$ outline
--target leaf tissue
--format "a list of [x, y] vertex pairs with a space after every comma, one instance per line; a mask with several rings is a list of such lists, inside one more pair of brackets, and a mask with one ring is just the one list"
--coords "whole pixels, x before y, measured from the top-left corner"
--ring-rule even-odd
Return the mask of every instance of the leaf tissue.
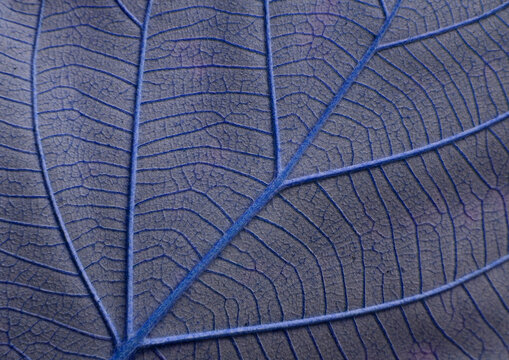
[[0, 0], [0, 358], [5, 359], [439, 359], [507, 359], [509, 355], [509, 2], [494, 0], [179, 0]]

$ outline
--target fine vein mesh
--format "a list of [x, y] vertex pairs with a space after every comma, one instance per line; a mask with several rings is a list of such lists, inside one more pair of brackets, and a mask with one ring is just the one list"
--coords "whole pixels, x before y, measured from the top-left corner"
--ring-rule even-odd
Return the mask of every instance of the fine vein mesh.
[[45, 2], [38, 43], [37, 82], [37, 95], [41, 142], [49, 177], [58, 208], [62, 215], [65, 226], [90, 279], [120, 334], [124, 332], [126, 221], [130, 157], [130, 146], [134, 103], [139, 29], [123, 16], [115, 4], [103, 4]]
[[262, 3], [255, 2], [229, 6], [220, 3], [196, 1], [183, 3], [173, 2], [154, 3], [150, 14], [145, 57], [139, 135], [134, 240], [135, 323], [138, 328], [213, 245], [254, 200], [272, 178], [274, 165], [271, 130], [271, 119], [267, 82]]
[[[506, 215], [508, 175], [501, 164], [507, 164], [509, 159], [503, 145], [493, 134], [481, 133], [444, 148], [410, 159], [286, 190], [270, 202], [208, 269], [171, 312], [172, 317], [153, 334], [161, 336], [167, 333], [195, 332], [284, 321], [352, 310], [408, 297], [425, 292], [453, 281], [504, 256], [507, 250], [508, 224]], [[493, 128], [495, 133], [504, 129], [499, 125]], [[475, 155], [485, 159], [478, 160]]]
[[451, 137], [458, 133], [478, 127], [485, 122], [504, 114], [509, 110], [508, 90], [509, 74], [503, 70], [509, 67], [509, 46], [504, 39], [504, 34], [497, 31], [505, 23], [497, 15], [508, 14], [507, 6], [498, 6], [492, 15], [471, 24], [453, 23], [459, 27], [443, 33], [419, 39], [407, 44], [401, 41], [392, 42], [390, 48], [381, 45], [382, 50], [372, 60], [344, 100], [337, 108], [313, 143], [291, 176], [298, 177], [311, 173], [329, 171], [403, 153]]
[[8, 359], [61, 359], [349, 358], [507, 358], [509, 345], [507, 274], [509, 223], [508, 37], [509, 3], [501, 1], [412, 1], [408, 0], [316, 1], [263, 0], [237, 3], [226, 0], [186, 0], [179, 2], [152, 0], [8, 0], [0, 2], [0, 357]]
[[383, 14], [378, 6], [360, 2], [334, 2], [324, 1], [303, 3], [292, 1], [277, 1], [270, 4], [270, 23], [275, 85], [281, 142], [281, 159], [283, 164], [287, 163], [323, 112], [345, 80], [350, 74], [367, 49], [371, 44], [384, 20]]
[[0, 229], [0, 358], [5, 359], [25, 359], [38, 354], [44, 354], [49, 358], [62, 358], [71, 354], [75, 358], [96, 358], [112, 351], [112, 338], [97, 307], [88, 290], [70, 253], [49, 197], [41, 163], [44, 159], [36, 142], [37, 122], [33, 115], [33, 70], [32, 66], [38, 25], [42, 10], [38, 2], [0, 4], [0, 32], [5, 36], [0, 37]]
[[[232, 359], [268, 358], [273, 359], [318, 358], [331, 359], [388, 358], [432, 359], [438, 357], [458, 359], [500, 358], [507, 343], [504, 321], [498, 314], [507, 312], [509, 308], [507, 301], [509, 294], [505, 285], [505, 273], [509, 268], [507, 263], [444, 294], [388, 310], [333, 322], [329, 322], [271, 332], [257, 332], [233, 338], [228, 337], [161, 346], [157, 349], [166, 359], [182, 359], [189, 353], [195, 354], [196, 358], [216, 358], [221, 357]], [[146, 353], [140, 353], [140, 359], [153, 359]], [[406, 341], [400, 341], [403, 337]]]

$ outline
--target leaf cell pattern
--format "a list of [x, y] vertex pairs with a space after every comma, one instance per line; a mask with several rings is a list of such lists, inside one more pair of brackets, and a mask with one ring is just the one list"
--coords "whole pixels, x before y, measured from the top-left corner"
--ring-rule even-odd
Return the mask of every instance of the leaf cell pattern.
[[509, 354], [509, 210], [509, 58], [509, 2], [484, 0], [424, 1], [405, 0], [313, 1], [268, 0], [246, 1], [5, 0], [0, 4], [0, 357], [7, 359], [361, 359], [505, 359]]

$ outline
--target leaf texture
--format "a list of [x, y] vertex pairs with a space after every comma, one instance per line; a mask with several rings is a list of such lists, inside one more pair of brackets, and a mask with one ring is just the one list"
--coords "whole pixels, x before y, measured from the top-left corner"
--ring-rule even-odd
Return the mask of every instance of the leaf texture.
[[509, 354], [509, 211], [509, 60], [508, 1], [296, 1], [284, 0], [242, 1], [5, 0], [0, 4], [0, 357], [7, 359], [386, 359], [505, 359]]

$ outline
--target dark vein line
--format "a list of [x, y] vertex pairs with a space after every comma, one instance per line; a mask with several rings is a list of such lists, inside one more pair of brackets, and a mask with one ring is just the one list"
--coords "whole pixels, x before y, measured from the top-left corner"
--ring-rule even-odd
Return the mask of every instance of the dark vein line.
[[[400, 259], [401, 253], [400, 255], [401, 250], [400, 248], [398, 252], [398, 247], [396, 244], [397, 240], [395, 236], [393, 215], [391, 218], [391, 212], [387, 206], [387, 202], [384, 198], [380, 190], [380, 186], [378, 185], [374, 176], [371, 170], [368, 170], [367, 173], [368, 173], [376, 193], [387, 217], [387, 219], [390, 231], [390, 237], [392, 241], [392, 249], [394, 256], [395, 261], [398, 272], [400, 284], [400, 296], [405, 297], [405, 293], [404, 278], [402, 267]], [[391, 187], [390, 181], [387, 178], [387, 184]], [[384, 298], [382, 294], [382, 301], [384, 301]], [[383, 279], [382, 281], [382, 289], [383, 287]], [[385, 176], [384, 172], [381, 173]], [[395, 293], [396, 289], [393, 290]]]
[[[361, 344], [362, 350], [364, 354], [364, 358], [367, 359], [368, 359], [368, 349], [362, 335], [361, 334], [359, 330], [359, 327], [357, 323], [357, 319], [353, 317], [352, 321], [355, 330], [355, 334], [359, 340], [360, 344]], [[357, 351], [358, 352], [360, 352], [360, 348], [357, 346], [356, 345]], [[363, 299], [363, 304], [365, 300], [366, 299]]]
[[177, 95], [169, 97], [156, 99], [146, 100], [142, 102], [142, 105], [158, 103], [188, 97], [206, 95], [238, 95], [247, 96], [268, 97], [267, 94], [255, 92], [237, 91], [219, 91], [215, 92], [209, 91], [198, 91], [200, 92], [186, 93]]
[[26, 360], [30, 360], [32, 359], [27, 356], [29, 355], [24, 354], [24, 352], [20, 349], [16, 347], [16, 346], [9, 342], [9, 343], [5, 344], [24, 359]]
[[41, 111], [40, 110], [39, 115], [46, 114], [58, 114], [62, 112], [72, 112], [77, 114], [89, 120], [116, 130], [121, 131], [125, 133], [131, 134], [131, 131], [116, 125], [93, 117], [88, 115], [85, 113], [77, 109], [70, 107], [61, 107], [60, 109], [56, 110], [49, 110]]
[[94, 339], [109, 341], [111, 337], [91, 333], [85, 330], [80, 329], [57, 320], [44, 316], [34, 313], [21, 309], [10, 306], [1, 306], [0, 311], [10, 311], [18, 313], [24, 315], [32, 317], [48, 322], [74, 332], [90, 337]]
[[509, 111], [496, 117], [477, 126], [456, 134], [450, 137], [408, 151], [385, 157], [349, 166], [320, 173], [317, 173], [296, 178], [287, 181], [282, 185], [285, 188], [328, 178], [348, 173], [352, 173], [393, 162], [401, 160], [428, 152], [448, 145], [477, 133], [498, 123], [505, 120], [509, 117]]
[[25, 227], [31, 227], [43, 229], [49, 229], [51, 230], [58, 229], [58, 227], [50, 225], [42, 224], [38, 224], [21, 221], [8, 219], [2, 218], [0, 218], [0, 222], [6, 223], [8, 224], [17, 225]]
[[324, 360], [323, 356], [322, 355], [323, 350], [320, 350], [320, 348], [317, 342], [316, 341], [315, 337], [313, 334], [313, 333], [309, 327], [307, 327], [306, 330], [307, 334], [309, 337], [318, 356], [320, 360]]
[[335, 331], [330, 322], [326, 324], [327, 325], [329, 333], [331, 336], [338, 350], [345, 360], [348, 360], [348, 358], [343, 349], [338, 339]]
[[264, 9], [265, 35], [266, 51], [267, 75], [270, 97], [271, 116], [272, 120], [274, 154], [275, 164], [275, 177], [277, 177], [281, 170], [280, 141], [277, 105], [275, 85], [274, 74], [273, 57], [271, 43], [270, 18], [270, 9], [269, 0], [264, 0]]
[[35, 31], [35, 28], [26, 24], [24, 24], [20, 22], [10, 19], [0, 16], [0, 20], [13, 24]]
[[81, 28], [88, 28], [108, 36], [123, 38], [130, 39], [137, 39], [137, 36], [128, 34], [121, 32], [117, 33], [97, 26], [92, 25], [89, 23], [84, 23], [82, 24], [78, 24], [74, 25], [74, 24], [71, 25], [58, 27], [44, 30], [42, 33], [48, 33], [59, 32], [67, 30], [75, 30]]
[[118, 80], [132, 86], [136, 84], [129, 80], [115, 74], [107, 71], [82, 64], [78, 63], [66, 63], [65, 65], [53, 66], [45, 69], [39, 72], [38, 75], [41, 75], [45, 73], [50, 72], [57, 71], [62, 69], [66, 69], [70, 67], [75, 67], [84, 69], [89, 70], [95, 73], [99, 73]]
[[32, 105], [29, 103], [27, 103], [23, 101], [7, 97], [3, 96], [0, 95], [0, 99], [3, 100], [4, 100], [18, 104], [28, 106], [26, 107], [30, 107]]
[[3, 171], [20, 172], [26, 172], [39, 173], [40, 171], [39, 169], [21, 168], [14, 168], [0, 167], [0, 170]]
[[500, 341], [503, 344], [504, 348], [509, 349], [509, 346], [503, 337], [485, 316], [482, 310], [479, 306], [477, 302], [471, 293], [467, 288], [465, 284], [462, 284], [462, 288], [464, 292], [470, 300], [470, 301], [475, 308], [482, 320], [486, 325], [496, 336]]
[[258, 325], [201, 332], [184, 334], [157, 338], [148, 338], [142, 342], [142, 346], [145, 347], [208, 339], [213, 339], [232, 336], [273, 331], [319, 324], [344, 319], [360, 316], [387, 310], [420, 301], [440, 294], [484, 274], [509, 260], [509, 254], [475, 271], [444, 285], [425, 292], [400, 299], [366, 307], [342, 312], [306, 318]]
[[191, 270], [149, 317], [141, 327], [137, 330], [136, 334], [118, 347], [111, 360], [124, 360], [129, 358], [140, 346], [151, 331], [165, 316], [168, 311], [216, 257], [248, 223], [281, 189], [284, 182], [331, 114], [333, 110], [349, 89], [374, 53], [393, 19], [402, 1], [398, 0], [391, 14], [386, 20], [374, 40], [350, 75], [343, 84], [324, 112], [280, 174], [273, 180], [263, 192], [226, 232]]
[[49, 45], [45, 47], [40, 48], [41, 53], [43, 51], [69, 47], [71, 48], [75, 48], [98, 55], [102, 57], [103, 57], [123, 63], [122, 66], [126, 65], [135, 66], [137, 65], [125, 59], [124, 59], [99, 51], [77, 44], [69, 43], [63, 43], [65, 44], [57, 45]]
[[154, 353], [158, 356], [160, 360], [166, 360], [166, 359], [162, 353], [157, 349], [154, 349]]
[[[380, 171], [393, 194], [398, 200], [398, 201], [405, 210], [411, 219], [414, 226], [415, 232], [416, 255], [418, 266], [417, 264], [418, 269], [422, 269], [422, 260], [421, 242], [418, 222], [417, 222], [416, 218], [412, 213], [412, 211], [401, 197], [401, 196], [394, 186], [383, 168], [380, 168]], [[423, 290], [423, 276], [422, 272], [419, 272], [419, 291], [422, 292]], [[412, 171], [408, 163], [406, 161], [406, 165], [410, 172]], [[398, 268], [400, 267], [400, 263], [398, 263]], [[401, 277], [401, 281], [403, 284], [403, 280]], [[403, 291], [401, 295], [404, 295]]]
[[141, 28], [142, 26], [142, 25], [138, 19], [127, 9], [121, 0], [116, 0], [116, 2], [120, 8], [130, 20], [136, 24], [137, 26]]
[[29, 155], [37, 155], [37, 153], [29, 150], [26, 150], [6, 145], [0, 143], [0, 147], [4, 148], [5, 149], [24, 154]]
[[2, 34], [0, 34], [0, 38], [1, 37], [14, 41], [18, 42], [22, 44], [31, 46], [32, 44], [24, 40], [19, 39], [14, 37]]
[[13, 286], [31, 290], [35, 292], [39, 292], [51, 295], [56, 295], [60, 297], [64, 297], [69, 296], [67, 297], [82, 298], [90, 296], [87, 294], [65, 293], [64, 292], [51, 290], [36, 286], [34, 286], [27, 284], [10, 281], [2, 280], [0, 280], [0, 284]]
[[[359, 23], [355, 21], [355, 19], [350, 18], [341, 14], [330, 11], [316, 11], [302, 12], [299, 11], [295, 12], [286, 12], [271, 16], [272, 20], [281, 18], [303, 16], [320, 16], [335, 17], [346, 21], [360, 28], [368, 33], [373, 36], [376, 36], [376, 33], [374, 33], [366, 27]], [[290, 34], [280, 35], [278, 36], [285, 36]], [[275, 1], [269, 0], [271, 3]], [[290, 35], [294, 35], [297, 33], [293, 33]], [[313, 35], [316, 36], [317, 34]]]
[[47, 197], [47, 195], [32, 195], [16, 194], [0, 193], [0, 197], [13, 198], [32, 199], [46, 199]]
[[166, 42], [174, 43], [181, 42], [204, 41], [218, 42], [218, 43], [227, 45], [237, 49], [243, 50], [256, 54], [260, 55], [265, 56], [264, 52], [254, 49], [248, 47], [240, 44], [237, 44], [233, 42], [224, 39], [208, 36], [210, 37], [198, 37], [184, 38], [176, 40], [172, 39], [165, 39]]
[[375, 314], [374, 312], [374, 318], [387, 343], [388, 344], [391, 351], [394, 359], [400, 359], [400, 358], [397, 354], [396, 350], [394, 347], [393, 343], [390, 339], [390, 337], [388, 333], [376, 312]]
[[[0, 118], [0, 123], [13, 127], [19, 129], [33, 131], [33, 127], [27, 127], [13, 123], [11, 123], [5, 120], [1, 119]], [[29, 79], [28, 81], [30, 81]]]
[[106, 311], [103, 304], [85, 270], [80, 260], [71, 238], [68, 232], [62, 215], [60, 211], [53, 191], [51, 182], [46, 165], [46, 161], [43, 149], [40, 132], [38, 118], [37, 89], [36, 77], [37, 73], [37, 55], [40, 31], [42, 26], [42, 15], [44, 10], [45, 0], [41, 0], [36, 31], [33, 46], [31, 72], [32, 111], [35, 137], [37, 149], [39, 153], [39, 162], [43, 174], [44, 182], [51, 204], [54, 214], [66, 243], [72, 259], [88, 291], [91, 295], [95, 304], [99, 311], [105, 323], [108, 330], [117, 344], [119, 340], [117, 331], [109, 315]]
[[509, 6], [509, 2], [507, 2], [498, 6], [487, 12], [472, 18], [432, 31], [421, 34], [408, 38], [395, 41], [390, 43], [384, 44], [378, 47], [377, 51], [379, 51], [411, 43], [442, 34], [477, 22], [494, 14], [508, 7]]
[[203, 161], [194, 161], [192, 162], [187, 162], [184, 164], [180, 164], [172, 166], [164, 167], [159, 167], [141, 168], [137, 171], [140, 172], [164, 171], [169, 171], [184, 168], [190, 166], [199, 165], [203, 165], [207, 167], [220, 169], [242, 176], [254, 181], [260, 184], [267, 186], [268, 184], [252, 175], [244, 173], [235, 169], [220, 165], [208, 163]]
[[21, 261], [28, 263], [32, 265], [40, 267], [44, 269], [57, 272], [65, 275], [74, 276], [79, 276], [79, 274], [77, 273], [54, 267], [53, 266], [38, 262], [24, 257], [17, 254], [6, 251], [0, 248], [0, 253], [14, 258]]
[[[9, 72], [1, 71], [0, 70], [0, 74], [3, 75], [14, 78], [15, 79], [21, 80], [25, 82], [30, 82], [30, 80], [23, 77]], [[2, 20], [1, 17], [0, 20]]]
[[446, 330], [442, 328], [443, 327], [439, 324], [428, 305], [424, 300], [422, 304], [432, 323], [435, 327], [446, 340], [455, 347], [459, 350], [471, 360], [476, 360], [476, 358], [469, 354], [462, 345], [455, 341], [454, 338], [447, 334]]
[[186, 7], [173, 9], [154, 14], [151, 18], [154, 18], [174, 13], [188, 11], [186, 10], [199, 9], [203, 9], [212, 10], [215, 12], [222, 13], [230, 15], [235, 15], [247, 17], [258, 18], [262, 18], [262, 16], [255, 15], [246, 13], [244, 13], [229, 11], [212, 6], [202, 5], [191, 5], [193, 6], [188, 6]]
[[77, 88], [72, 86], [64, 85], [58, 85], [53, 87], [46, 90], [40, 92], [39, 95], [42, 95], [50, 92], [57, 91], [60, 89], [66, 89], [73, 91], [98, 103], [107, 107], [115, 110], [127, 115], [131, 116], [132, 114], [128, 111], [100, 99]]
[[142, 92], [147, 36], [152, 0], [148, 0], [144, 20], [142, 28], [139, 56], [139, 62], [137, 78], [135, 104], [133, 118], [133, 122], [130, 173], [130, 180], [128, 198], [129, 198], [127, 218], [127, 244], [126, 265], [127, 269], [126, 290], [127, 294], [126, 299], [126, 326], [127, 340], [133, 335], [133, 329], [134, 275], [133, 276], [134, 268], [133, 250], [134, 242], [134, 223], [135, 207], [136, 185], [137, 166], [139, 142], [139, 130], [141, 107]]
[[379, 3], [383, 13], [386, 18], [389, 15], [388, 10], [386, 4], [384, 0], [379, 0]]
[[185, 65], [173, 67], [156, 68], [147, 70], [146, 69], [145, 74], [156, 72], [172, 71], [185, 70], [200, 69], [215, 68], [219, 68], [231, 70], [237, 69], [244, 70], [266, 70], [266, 67], [258, 66], [243, 65], [227, 64], [202, 64], [200, 65]]

